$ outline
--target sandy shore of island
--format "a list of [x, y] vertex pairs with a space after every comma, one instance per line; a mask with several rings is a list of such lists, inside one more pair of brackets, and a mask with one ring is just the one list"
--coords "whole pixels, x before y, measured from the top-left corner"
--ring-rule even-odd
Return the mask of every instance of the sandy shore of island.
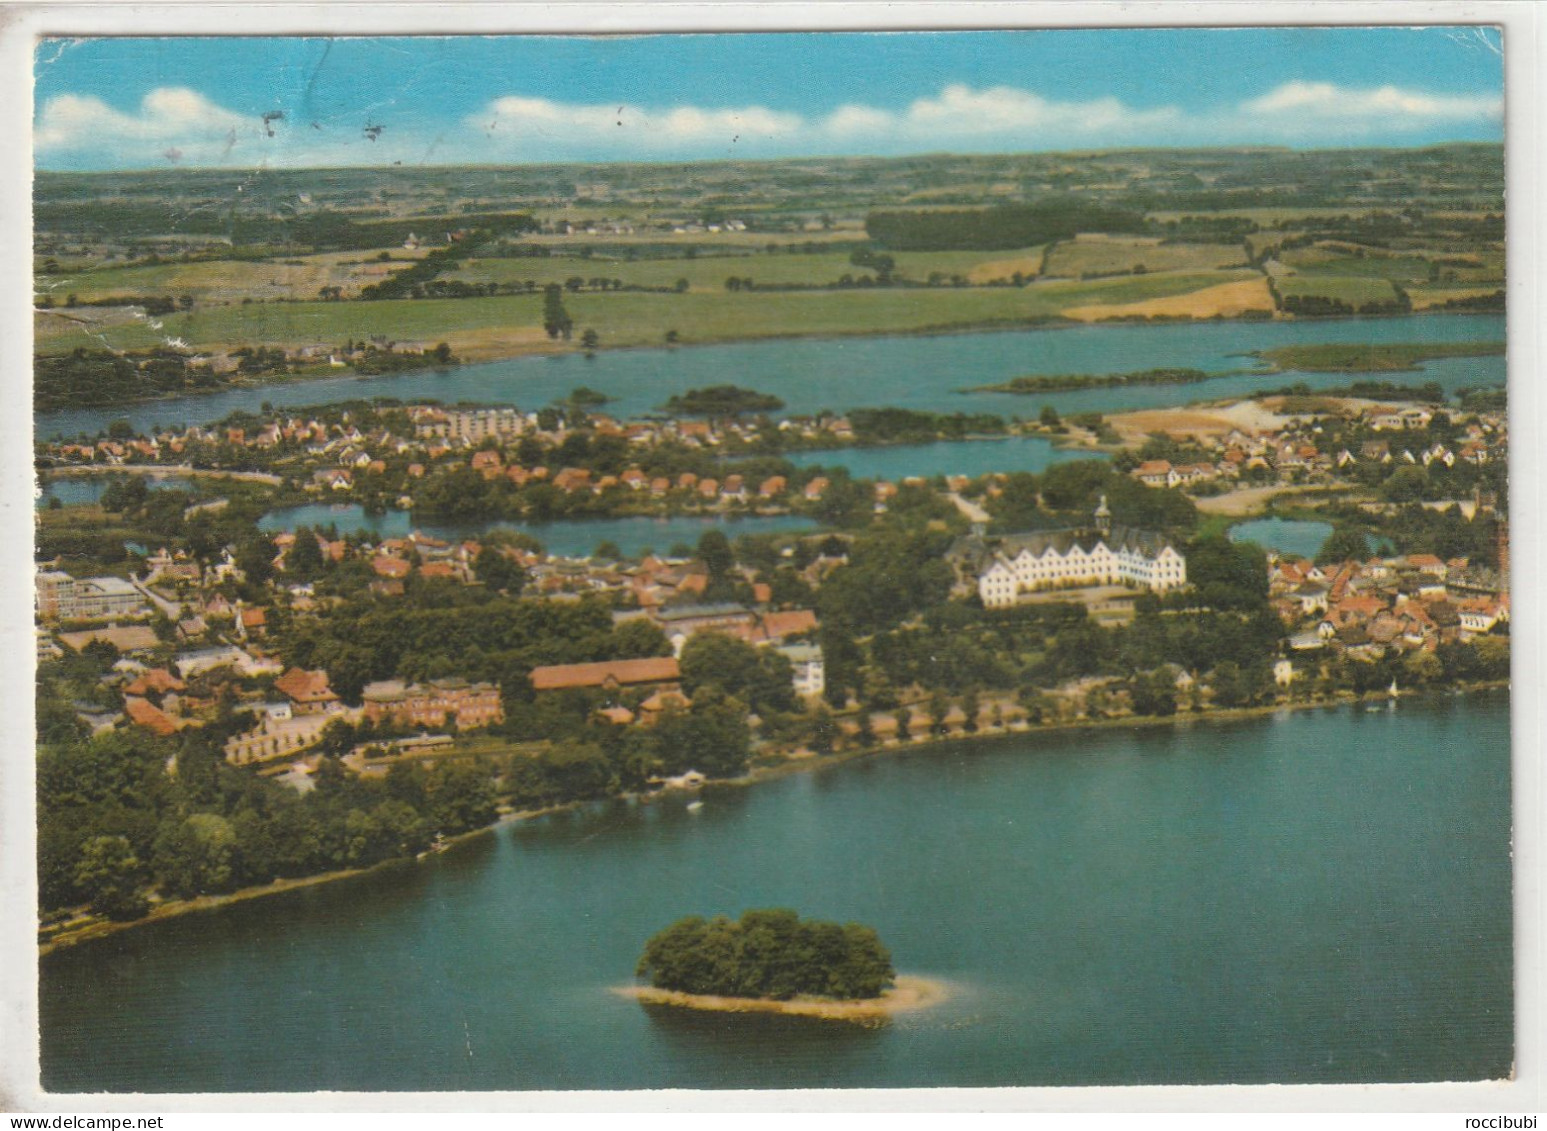
[[801, 998], [786, 1001], [693, 994], [643, 986], [616, 987], [613, 992], [648, 1005], [661, 1005], [713, 1012], [744, 1013], [769, 1013], [868, 1024], [884, 1023], [899, 1014], [914, 1012], [942, 1004], [950, 995], [946, 985], [940, 981], [911, 975], [897, 976], [895, 986], [876, 999], [841, 1001]]

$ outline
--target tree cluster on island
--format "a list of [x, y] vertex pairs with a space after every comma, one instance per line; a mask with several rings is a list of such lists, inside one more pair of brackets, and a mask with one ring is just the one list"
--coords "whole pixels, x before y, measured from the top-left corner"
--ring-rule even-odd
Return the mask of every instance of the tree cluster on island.
[[813, 920], [801, 921], [796, 911], [785, 909], [746, 910], [737, 922], [721, 915], [708, 920], [695, 916], [681, 919], [648, 940], [635, 972], [655, 988], [693, 994], [773, 1000], [813, 997], [841, 1000], [876, 999], [894, 984], [896, 975], [890, 954], [873, 929], [856, 923], [843, 924]]
[[776, 396], [728, 384], [692, 389], [669, 398], [662, 407], [662, 411], [679, 416], [704, 416], [721, 417], [778, 411], [784, 407], [784, 401]]

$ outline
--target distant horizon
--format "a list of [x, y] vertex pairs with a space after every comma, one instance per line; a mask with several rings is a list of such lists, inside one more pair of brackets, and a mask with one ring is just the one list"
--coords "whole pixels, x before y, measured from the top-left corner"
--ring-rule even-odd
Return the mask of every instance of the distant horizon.
[[1489, 27], [1123, 28], [1014, 31], [710, 33], [624, 36], [142, 37], [42, 40], [35, 53], [34, 168], [49, 172], [148, 171], [153, 169], [483, 167], [714, 162], [1187, 149], [1405, 149], [1503, 141], [1504, 86], [1501, 35]]
[[971, 152], [936, 151], [890, 155], [818, 153], [759, 158], [712, 158], [669, 160], [566, 160], [519, 162], [467, 162], [436, 164], [354, 164], [239, 167], [214, 165], [180, 165], [168, 167], [128, 167], [108, 169], [34, 169], [35, 176], [106, 176], [159, 175], [181, 173], [250, 175], [256, 172], [287, 174], [326, 172], [443, 172], [457, 170], [559, 169], [568, 167], [653, 168], [791, 164], [828, 161], [863, 162], [898, 162], [936, 159], [983, 160], [1034, 156], [1084, 158], [1133, 154], [1232, 153], [1302, 153], [1410, 152], [1468, 147], [1504, 148], [1503, 140], [1450, 140], [1410, 145], [1332, 145], [1309, 147], [1286, 145], [1216, 145], [1130, 146], [1088, 149], [1018, 150]]

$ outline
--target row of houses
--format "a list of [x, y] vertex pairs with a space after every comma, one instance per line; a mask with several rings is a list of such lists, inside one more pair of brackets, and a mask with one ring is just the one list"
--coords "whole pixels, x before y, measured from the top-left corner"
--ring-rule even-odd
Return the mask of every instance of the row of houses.
[[1319, 566], [1307, 560], [1277, 560], [1270, 565], [1269, 596], [1283, 621], [1295, 630], [1289, 644], [1297, 653], [1328, 649], [1360, 658], [1375, 658], [1389, 651], [1433, 650], [1446, 641], [1461, 642], [1493, 631], [1510, 620], [1510, 600], [1504, 581], [1496, 572], [1471, 566], [1465, 559], [1445, 561], [1429, 553]]

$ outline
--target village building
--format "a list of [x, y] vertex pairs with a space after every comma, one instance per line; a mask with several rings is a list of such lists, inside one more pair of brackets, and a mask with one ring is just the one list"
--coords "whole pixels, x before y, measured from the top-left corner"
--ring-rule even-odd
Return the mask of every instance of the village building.
[[295, 754], [316, 744], [333, 720], [331, 716], [322, 714], [300, 715], [284, 718], [266, 712], [253, 730], [229, 738], [223, 748], [227, 761], [238, 766]]
[[463, 679], [449, 678], [422, 684], [406, 684], [401, 680], [378, 681], [365, 686], [362, 695], [364, 718], [373, 723], [389, 722], [399, 727], [443, 727], [453, 721], [459, 730], [475, 729], [503, 722], [504, 715], [499, 686], [488, 682], [471, 683]]
[[121, 653], [153, 650], [160, 642], [154, 631], [149, 627], [142, 625], [127, 626], [109, 625], [104, 627], [73, 632], [59, 633], [58, 640], [73, 651], [80, 652], [89, 644], [99, 641], [109, 643]]
[[796, 694], [804, 698], [813, 699], [822, 695], [825, 690], [825, 670], [822, 652], [820, 646], [809, 644], [779, 646], [776, 650], [790, 661], [792, 669], [792, 682]]
[[683, 605], [656, 611], [653, 616], [671, 643], [676, 654], [680, 656], [682, 647], [691, 636], [700, 631], [715, 630], [739, 633], [749, 631], [756, 623], [756, 614], [737, 603]]
[[309, 671], [293, 666], [274, 682], [274, 688], [289, 700], [295, 713], [299, 715], [330, 713], [343, 709], [337, 694], [331, 689], [327, 672], [321, 669]]
[[49, 570], [38, 573], [36, 599], [38, 616], [45, 621], [98, 620], [145, 615], [149, 610], [144, 596], [131, 582], [115, 577], [76, 579], [61, 571]]
[[659, 690], [675, 690], [680, 678], [680, 666], [675, 656], [545, 666], [532, 669], [529, 677], [534, 691], [539, 692], [592, 688], [615, 690], [626, 688], [653, 688]]
[[1161, 533], [1113, 525], [1104, 495], [1094, 514], [1092, 527], [1035, 532], [990, 538], [978, 532], [958, 540], [947, 554], [963, 583], [974, 587], [987, 609], [1015, 606], [1023, 594], [1050, 589], [1102, 585], [1121, 585], [1161, 592], [1186, 585], [1186, 558], [1170, 539]]

